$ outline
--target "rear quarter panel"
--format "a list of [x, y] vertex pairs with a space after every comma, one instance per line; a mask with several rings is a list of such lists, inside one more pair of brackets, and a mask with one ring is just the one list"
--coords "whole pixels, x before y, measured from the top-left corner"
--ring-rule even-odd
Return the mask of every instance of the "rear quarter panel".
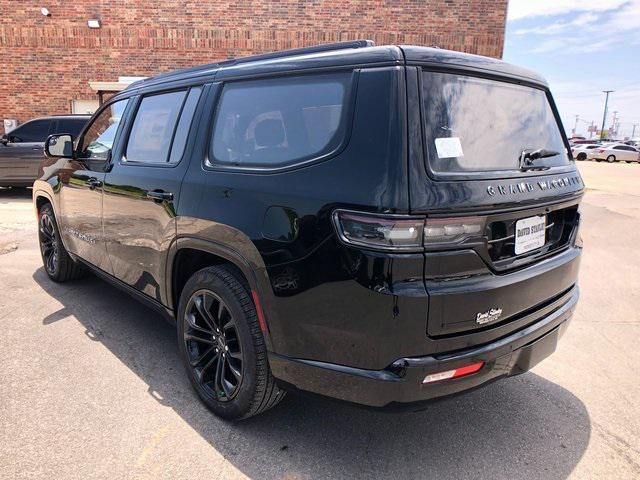
[[[331, 220], [331, 211], [340, 206], [370, 211], [400, 213], [408, 211], [407, 165], [406, 160], [406, 118], [404, 106], [404, 71], [402, 67], [368, 68], [360, 71], [348, 144], [333, 157], [302, 167], [279, 172], [238, 172], [205, 168], [204, 163], [208, 150], [212, 121], [204, 122], [199, 137], [200, 150], [194, 155], [184, 181], [177, 219], [178, 239], [198, 238], [229, 247], [245, 259], [255, 271], [275, 351], [287, 355], [351, 364], [362, 364], [364, 356], [371, 359], [370, 344], [367, 351], [352, 348], [354, 341], [363, 345], [362, 319], [372, 315], [393, 319], [393, 297], [373, 293], [369, 285], [364, 286], [344, 261], [345, 250], [337, 240]], [[336, 305], [343, 305], [353, 300], [350, 312], [336, 312]], [[377, 298], [377, 302], [356, 300], [360, 296]], [[342, 337], [334, 335], [337, 330], [345, 333]]]

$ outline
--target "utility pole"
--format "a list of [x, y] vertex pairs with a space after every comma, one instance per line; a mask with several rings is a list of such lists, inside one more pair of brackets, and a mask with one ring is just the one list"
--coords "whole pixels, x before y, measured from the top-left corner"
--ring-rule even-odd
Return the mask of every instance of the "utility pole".
[[610, 129], [609, 128], [609, 133], [613, 132], [613, 134], [616, 138], [618, 135], [618, 124], [619, 120], [617, 117], [618, 111], [614, 111], [613, 113], [612, 122]]
[[575, 115], [575, 122], [574, 127], [572, 132], [574, 136], [575, 135], [576, 135], [578, 123], [579, 121], [579, 115]]
[[604, 137], [604, 130], [607, 112], [609, 95], [611, 93], [615, 91], [613, 90], [606, 90], [602, 92], [606, 94], [604, 109], [602, 124], [600, 135], [600, 136], [601, 141]]
[[635, 135], [636, 127], [639, 125], [634, 123], [633, 125], [633, 129], [631, 137], [631, 139], [635, 138]]
[[589, 139], [591, 139], [593, 135], [594, 131], [594, 126], [595, 122], [592, 120], [590, 124], [589, 131]]

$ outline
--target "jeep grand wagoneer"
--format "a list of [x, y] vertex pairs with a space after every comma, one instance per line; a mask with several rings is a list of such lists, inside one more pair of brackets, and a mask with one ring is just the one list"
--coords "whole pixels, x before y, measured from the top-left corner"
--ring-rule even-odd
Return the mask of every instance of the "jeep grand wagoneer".
[[417, 46], [375, 46], [364, 40], [255, 56], [174, 72], [137, 82], [105, 103], [77, 138], [57, 134], [46, 141], [48, 160], [34, 188], [42, 256], [47, 274], [53, 281], [67, 281], [91, 270], [129, 292], [176, 323], [179, 347], [189, 378], [200, 397], [217, 415], [244, 419], [274, 406], [288, 390], [302, 390], [374, 407], [409, 405], [466, 390], [527, 370], [552, 352], [572, 315], [578, 296], [577, 280], [581, 249], [578, 206], [584, 190], [547, 83], [535, 73], [488, 58]]

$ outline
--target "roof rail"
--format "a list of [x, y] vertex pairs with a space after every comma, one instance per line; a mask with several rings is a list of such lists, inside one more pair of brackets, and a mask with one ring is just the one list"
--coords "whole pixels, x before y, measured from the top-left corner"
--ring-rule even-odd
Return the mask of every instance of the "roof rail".
[[270, 59], [299, 55], [318, 53], [329, 51], [348, 49], [353, 49], [371, 47], [375, 45], [372, 40], [356, 40], [350, 41], [322, 44], [306, 47], [292, 49], [238, 58], [220, 62], [220, 65], [225, 65], [249, 62]]
[[163, 73], [158, 75], [137, 81], [130, 84], [127, 89], [135, 88], [148, 83], [155, 83], [155, 81], [167, 79], [171, 77], [188, 73], [201, 71], [214, 68], [263, 60], [274, 59], [291, 56], [325, 52], [337, 50], [352, 49], [371, 47], [375, 45], [372, 40], [356, 40], [349, 41], [323, 44], [262, 54], [225, 60], [211, 64], [195, 66]]

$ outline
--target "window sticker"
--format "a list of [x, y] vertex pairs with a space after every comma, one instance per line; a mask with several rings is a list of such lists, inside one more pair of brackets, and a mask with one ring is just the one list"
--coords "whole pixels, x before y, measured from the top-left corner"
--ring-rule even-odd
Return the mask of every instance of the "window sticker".
[[463, 157], [463, 151], [460, 139], [457, 137], [449, 137], [447, 138], [436, 138], [435, 143], [438, 156], [440, 159], [444, 158]]

